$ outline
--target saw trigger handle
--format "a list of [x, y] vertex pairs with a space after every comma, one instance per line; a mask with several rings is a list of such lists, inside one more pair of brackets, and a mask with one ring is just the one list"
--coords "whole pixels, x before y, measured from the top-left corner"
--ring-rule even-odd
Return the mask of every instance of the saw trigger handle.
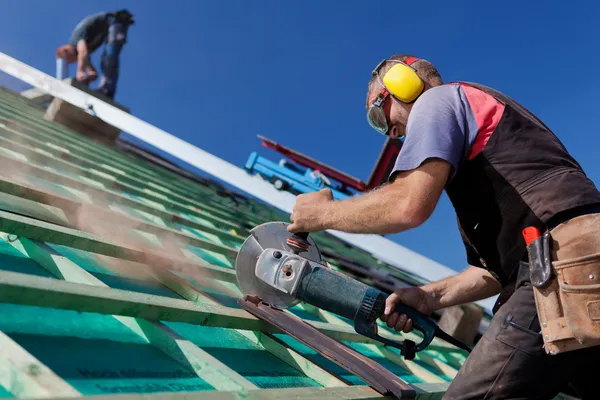
[[354, 320], [355, 330], [358, 333], [376, 340], [384, 344], [400, 349], [405, 359], [412, 360], [417, 352], [426, 348], [431, 342], [435, 336], [436, 332], [436, 325], [430, 318], [411, 307], [401, 304], [396, 305], [395, 311], [400, 314], [404, 314], [412, 320], [413, 328], [419, 330], [423, 335], [423, 340], [417, 344], [411, 340], [397, 341], [382, 337], [377, 334], [377, 320], [383, 315], [385, 308], [385, 301], [387, 297], [385, 293], [374, 288], [369, 288], [365, 293], [362, 303]]

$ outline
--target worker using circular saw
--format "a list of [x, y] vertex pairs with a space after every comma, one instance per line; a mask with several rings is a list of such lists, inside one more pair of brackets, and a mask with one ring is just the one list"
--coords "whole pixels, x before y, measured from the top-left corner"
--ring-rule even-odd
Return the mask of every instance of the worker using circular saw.
[[128, 10], [124, 9], [113, 12], [101, 12], [88, 16], [78, 23], [71, 35], [69, 42], [59, 47], [56, 51], [56, 57], [64, 60], [69, 64], [77, 62], [76, 79], [86, 85], [96, 80], [99, 75], [90, 60], [90, 55], [105, 42], [104, 48], [101, 58], [102, 79], [96, 91], [102, 93], [113, 100], [115, 94], [119, 72], [119, 58], [121, 50], [126, 41], [129, 26], [134, 24], [134, 17]]
[[443, 83], [440, 73], [430, 62], [408, 55], [395, 55], [377, 65], [369, 82], [366, 106], [368, 122], [376, 131], [393, 139], [405, 139], [387, 183], [369, 193], [335, 202], [329, 189], [298, 196], [291, 217], [290, 232], [312, 232], [330, 229], [354, 233], [392, 234], [418, 227], [431, 216], [443, 191], [447, 194], [454, 208], [470, 266], [455, 276], [419, 287], [397, 290], [388, 297], [382, 320], [398, 331], [412, 331], [412, 321], [394, 311], [394, 306], [401, 302], [427, 315], [439, 309], [480, 300], [499, 294], [491, 323], [448, 388], [445, 399], [551, 399], [569, 384], [583, 398], [596, 398], [595, 372], [600, 358], [600, 192], [548, 126], [516, 101], [494, 89], [480, 84], [462, 82]]

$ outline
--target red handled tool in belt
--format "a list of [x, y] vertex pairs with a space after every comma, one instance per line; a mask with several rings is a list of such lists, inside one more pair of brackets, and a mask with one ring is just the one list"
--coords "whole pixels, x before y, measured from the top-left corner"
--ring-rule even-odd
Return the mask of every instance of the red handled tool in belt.
[[539, 288], [544, 287], [548, 284], [552, 276], [552, 267], [550, 259], [550, 236], [548, 230], [541, 234], [539, 229], [533, 226], [530, 226], [523, 229], [522, 233], [527, 246], [530, 272], [530, 278], [532, 285]]

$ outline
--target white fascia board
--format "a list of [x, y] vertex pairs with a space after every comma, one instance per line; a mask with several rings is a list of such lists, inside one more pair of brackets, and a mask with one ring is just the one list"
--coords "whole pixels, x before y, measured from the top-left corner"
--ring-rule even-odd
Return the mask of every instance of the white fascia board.
[[[89, 112], [111, 125], [216, 177], [290, 214], [295, 203], [295, 196], [290, 193], [278, 190], [258, 176], [248, 174], [245, 170], [232, 164], [103, 101], [11, 57], [0, 52], [0, 70], [73, 105]], [[457, 272], [447, 267], [402, 246], [380, 235], [352, 234], [328, 229], [329, 233], [371, 254], [376, 258], [390, 265], [422, 277], [430, 281], [436, 281], [456, 274]], [[491, 312], [496, 297], [493, 297], [476, 303]]]

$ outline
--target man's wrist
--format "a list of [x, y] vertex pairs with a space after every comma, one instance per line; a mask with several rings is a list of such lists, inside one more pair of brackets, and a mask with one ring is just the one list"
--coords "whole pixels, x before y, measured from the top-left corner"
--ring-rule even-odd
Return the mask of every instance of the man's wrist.
[[440, 309], [445, 307], [442, 302], [443, 294], [443, 289], [438, 285], [432, 284], [428, 284], [421, 287], [421, 288], [425, 293], [425, 299], [427, 306], [431, 313], [432, 313]]
[[335, 229], [336, 221], [335, 219], [337, 214], [337, 207], [339, 202], [334, 200], [326, 202], [321, 210], [320, 216], [320, 220], [321, 230]]

